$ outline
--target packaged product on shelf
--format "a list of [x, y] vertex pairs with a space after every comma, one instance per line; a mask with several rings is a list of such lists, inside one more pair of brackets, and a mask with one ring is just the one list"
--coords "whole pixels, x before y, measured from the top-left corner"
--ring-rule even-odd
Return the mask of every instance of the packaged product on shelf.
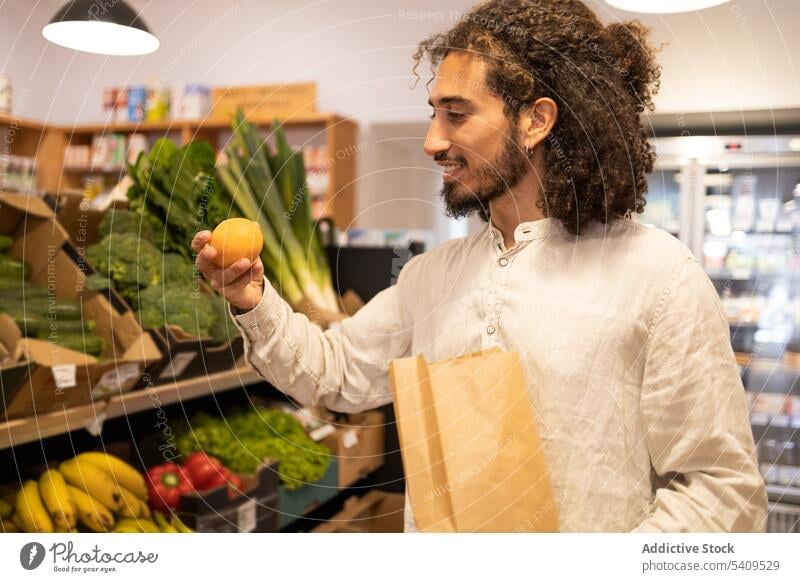
[[140, 122], [144, 121], [146, 114], [147, 88], [146, 86], [132, 86], [127, 89], [127, 98], [128, 120], [130, 122]]
[[64, 168], [76, 168], [81, 169], [90, 167], [91, 157], [91, 146], [87, 145], [69, 144], [65, 147], [64, 160]]
[[109, 115], [111, 123], [116, 123], [119, 119], [120, 111], [126, 111], [127, 103], [127, 89], [124, 87], [106, 87], [103, 92], [103, 109]]
[[147, 100], [145, 108], [145, 119], [149, 122], [156, 122], [165, 120], [169, 118], [170, 108], [170, 89], [159, 84], [148, 86], [147, 93]]
[[172, 89], [170, 110], [172, 119], [183, 120], [203, 119], [208, 116], [211, 106], [211, 87], [201, 84], [192, 83], [188, 84], [179, 84]]
[[35, 158], [24, 156], [9, 155], [0, 157], [0, 189], [16, 192], [30, 193], [36, 191], [37, 176], [37, 166]]
[[10, 76], [6, 74], [0, 74], [0, 114], [4, 114], [8, 115], [11, 114], [12, 108], [12, 80]]
[[129, 136], [128, 143], [126, 161], [131, 164], [135, 163], [140, 153], [146, 153], [148, 150], [148, 141], [146, 135], [134, 133]]

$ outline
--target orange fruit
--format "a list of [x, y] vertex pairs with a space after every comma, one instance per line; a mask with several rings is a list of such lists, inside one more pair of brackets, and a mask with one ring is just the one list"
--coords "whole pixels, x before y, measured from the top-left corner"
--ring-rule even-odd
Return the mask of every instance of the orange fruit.
[[221, 266], [227, 268], [242, 258], [246, 258], [252, 262], [259, 258], [263, 245], [263, 237], [259, 226], [256, 222], [242, 218], [231, 218], [225, 220], [218, 225], [212, 233], [210, 244], [218, 252], [214, 260]]

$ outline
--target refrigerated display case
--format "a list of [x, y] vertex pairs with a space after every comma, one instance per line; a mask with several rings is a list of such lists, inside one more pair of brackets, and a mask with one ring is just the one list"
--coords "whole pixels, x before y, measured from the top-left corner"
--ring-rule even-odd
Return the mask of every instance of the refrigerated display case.
[[681, 239], [702, 263], [719, 294], [730, 325], [732, 345], [742, 369], [761, 472], [765, 480], [771, 503], [770, 530], [800, 532], [800, 323], [800, 135], [703, 136], [687, 130], [684, 136], [657, 137], [652, 140], [659, 159], [650, 177], [646, 211], [638, 219], [645, 224], [665, 229]]

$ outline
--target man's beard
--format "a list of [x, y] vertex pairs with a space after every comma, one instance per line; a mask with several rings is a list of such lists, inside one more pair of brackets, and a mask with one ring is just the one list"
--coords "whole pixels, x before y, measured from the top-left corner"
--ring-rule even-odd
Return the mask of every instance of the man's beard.
[[[495, 160], [487, 163], [478, 168], [467, 169], [473, 174], [470, 178], [475, 185], [469, 188], [457, 181], [445, 183], [439, 193], [444, 203], [446, 215], [455, 219], [469, 216], [477, 212], [486, 220], [489, 215], [489, 202], [499, 198], [510, 189], [515, 187], [529, 170], [530, 162], [518, 145], [516, 140], [505, 139], [502, 153]], [[442, 152], [433, 158], [437, 161], [449, 159], [446, 153]], [[513, 126], [511, 135], [517, 137], [517, 127]], [[467, 162], [463, 158], [453, 160], [462, 163]]]

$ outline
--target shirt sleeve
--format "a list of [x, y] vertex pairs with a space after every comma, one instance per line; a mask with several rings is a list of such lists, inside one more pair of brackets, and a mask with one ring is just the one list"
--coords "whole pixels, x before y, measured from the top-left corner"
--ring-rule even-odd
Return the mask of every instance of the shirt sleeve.
[[[388, 379], [388, 365], [394, 359], [409, 356], [412, 332], [409, 318], [401, 302], [400, 291], [403, 280], [402, 274], [397, 284], [380, 292], [354, 315], [324, 331], [302, 314], [295, 313], [265, 278], [263, 297], [256, 307], [242, 314], [230, 313], [244, 340], [245, 358], [268, 382], [304, 405], [322, 405], [332, 410], [344, 412], [357, 412], [388, 404], [392, 399]], [[402, 271], [411, 267], [413, 259]]]
[[743, 386], [730, 342], [730, 330], [714, 287], [693, 256], [679, 266], [673, 284], [661, 301], [650, 331], [640, 405], [642, 425], [656, 481], [667, 484], [656, 490], [650, 513], [633, 531], [644, 532], [764, 532], [766, 523], [767, 501], [765, 487], [758, 470]]

